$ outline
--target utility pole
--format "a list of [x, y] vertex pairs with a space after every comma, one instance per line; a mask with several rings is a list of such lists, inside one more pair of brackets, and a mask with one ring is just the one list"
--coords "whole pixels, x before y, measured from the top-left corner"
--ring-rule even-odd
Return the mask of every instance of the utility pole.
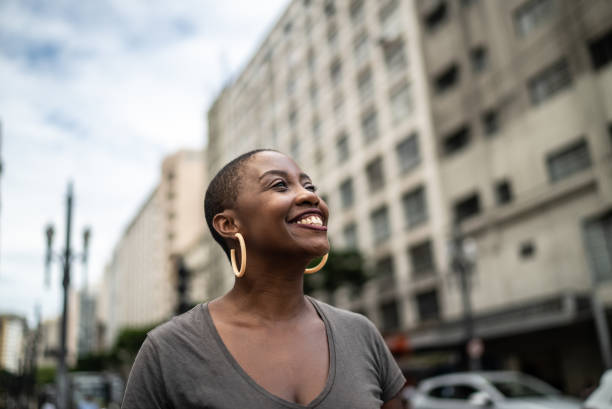
[[460, 227], [459, 222], [456, 222], [453, 229], [452, 248], [452, 269], [458, 274], [459, 278], [463, 308], [463, 315], [464, 337], [465, 352], [468, 356], [469, 360], [468, 366], [471, 371], [481, 370], [481, 362], [480, 358], [483, 351], [482, 341], [475, 336], [471, 297], [471, 278], [476, 255], [476, 249], [474, 241], [465, 240], [460, 231]]
[[[58, 354], [58, 364], [56, 377], [57, 391], [57, 399], [58, 409], [69, 409], [70, 407], [67, 373], [66, 357], [67, 353], [67, 328], [69, 309], [69, 298], [71, 266], [73, 255], [71, 247], [71, 228], [72, 218], [73, 190], [72, 183], [69, 183], [66, 198], [66, 239], [64, 252], [57, 255], [63, 267], [63, 277], [62, 281], [63, 291], [63, 303], [60, 333], [60, 344]], [[46, 267], [47, 284], [49, 280], [49, 268], [54, 254], [52, 248], [54, 229], [52, 225], [48, 225], [46, 229], [47, 244]], [[86, 228], [83, 239], [83, 252], [81, 256], [86, 261], [89, 242], [89, 229]]]

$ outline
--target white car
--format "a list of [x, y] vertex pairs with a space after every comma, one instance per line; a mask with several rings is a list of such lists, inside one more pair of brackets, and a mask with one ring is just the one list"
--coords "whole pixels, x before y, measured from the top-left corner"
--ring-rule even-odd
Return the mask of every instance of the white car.
[[560, 392], [549, 385], [533, 377], [515, 372], [505, 371], [496, 371], [494, 372], [470, 372], [450, 374], [427, 379], [421, 382], [411, 403], [413, 409], [471, 409], [484, 408], [507, 409], [581, 409], [579, 400], [563, 396]]
[[593, 391], [589, 397], [585, 401], [583, 407], [585, 409], [612, 409], [612, 370], [607, 370], [602, 376], [598, 388]]

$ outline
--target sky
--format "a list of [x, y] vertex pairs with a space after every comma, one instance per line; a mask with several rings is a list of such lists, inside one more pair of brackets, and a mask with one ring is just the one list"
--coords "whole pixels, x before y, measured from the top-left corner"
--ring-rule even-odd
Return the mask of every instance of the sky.
[[[2, 124], [2, 173], [0, 182], [0, 313], [16, 313], [34, 321], [36, 305], [40, 305], [43, 319], [56, 316], [60, 311], [61, 262], [53, 262], [49, 287], [45, 286], [45, 228], [50, 222], [55, 228], [53, 248], [56, 253], [63, 251], [65, 241], [66, 193], [68, 182], [72, 181], [74, 188], [72, 249], [82, 251], [82, 231], [88, 225], [92, 231], [87, 272], [90, 284], [98, 281], [122, 232], [158, 181], [163, 157], [182, 148], [202, 149], [206, 140], [206, 111], [224, 84], [243, 67], [290, 0], [183, 0], [179, 1], [141, 0], [54, 0], [1, 0], [0, 5], [0, 120]], [[72, 270], [72, 287], [82, 287], [84, 272], [76, 259]]]

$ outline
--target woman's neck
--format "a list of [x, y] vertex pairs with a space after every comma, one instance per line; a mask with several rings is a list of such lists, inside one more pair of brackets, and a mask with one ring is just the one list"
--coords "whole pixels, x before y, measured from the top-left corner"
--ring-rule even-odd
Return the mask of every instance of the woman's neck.
[[304, 263], [293, 260], [276, 261], [272, 263], [249, 258], [245, 276], [236, 279], [234, 286], [222, 299], [233, 312], [258, 321], [261, 324], [292, 320], [304, 313], [309, 309], [303, 293], [303, 275]]

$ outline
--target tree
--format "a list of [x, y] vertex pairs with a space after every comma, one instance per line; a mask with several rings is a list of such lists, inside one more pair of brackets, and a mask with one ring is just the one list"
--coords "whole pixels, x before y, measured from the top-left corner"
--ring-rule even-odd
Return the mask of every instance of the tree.
[[[342, 285], [349, 285], [358, 288], [362, 286], [369, 278], [365, 270], [363, 257], [359, 251], [355, 249], [341, 250], [335, 250], [330, 252], [327, 263], [323, 269], [316, 273], [311, 275], [306, 275], [304, 281], [304, 289], [306, 293], [311, 293], [316, 290], [324, 290], [332, 293]], [[311, 264], [316, 265], [319, 261], [318, 259]]]

